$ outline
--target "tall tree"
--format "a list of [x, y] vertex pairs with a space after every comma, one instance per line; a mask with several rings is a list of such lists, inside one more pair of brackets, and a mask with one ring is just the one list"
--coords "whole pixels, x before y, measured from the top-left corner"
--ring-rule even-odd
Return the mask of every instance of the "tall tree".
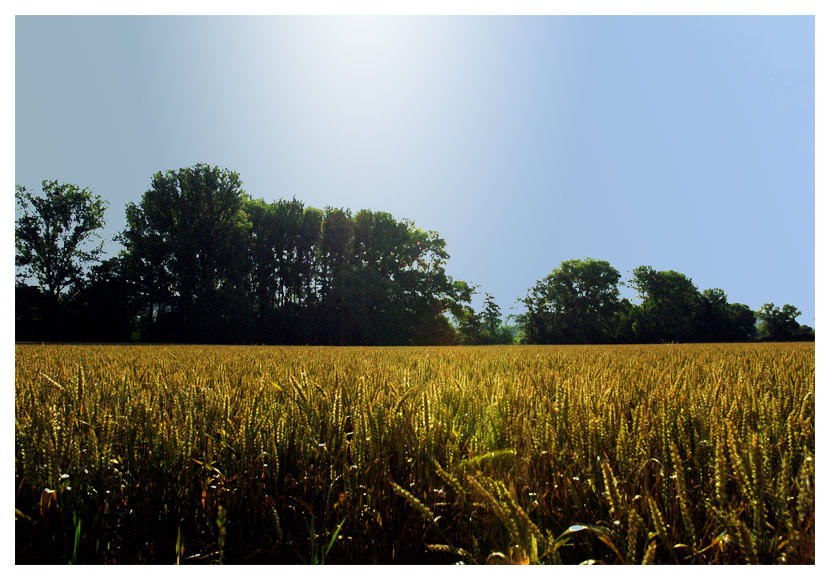
[[464, 307], [461, 313], [455, 316], [458, 334], [462, 344], [469, 345], [507, 344], [514, 342], [512, 332], [502, 323], [501, 309], [496, 303], [492, 295], [485, 293], [483, 310], [477, 313], [469, 306]]
[[353, 216], [347, 211], [327, 208], [323, 221], [322, 237], [318, 246], [320, 303], [317, 309], [319, 335], [324, 342], [338, 344], [410, 344], [441, 343], [454, 340], [454, 332], [445, 314], [463, 298], [463, 292], [446, 274], [444, 266], [448, 257], [445, 241], [434, 231], [424, 231], [407, 220], [398, 221], [387, 213], [362, 210]]
[[321, 289], [324, 298], [328, 296], [338, 274], [344, 270], [349, 261], [352, 254], [353, 234], [354, 225], [352, 219], [351, 211], [346, 209], [326, 207], [323, 217], [321, 239], [319, 247], [319, 254]]
[[316, 269], [315, 253], [321, 234], [321, 211], [303, 207], [303, 203], [295, 199], [288, 201], [282, 199], [272, 203], [248, 199], [244, 206], [249, 222], [246, 278], [257, 324], [257, 340], [261, 342], [275, 342], [286, 343], [307, 342], [307, 335], [309, 311], [316, 298], [316, 288], [314, 276]]
[[482, 314], [482, 320], [485, 331], [495, 338], [498, 333], [499, 329], [502, 325], [502, 316], [500, 307], [496, 303], [492, 295], [485, 293], [484, 308]]
[[85, 269], [96, 262], [102, 253], [103, 240], [97, 231], [104, 226], [104, 214], [108, 204], [100, 197], [92, 193], [88, 188], [56, 181], [43, 180], [42, 185], [43, 196], [39, 196], [22, 186], [16, 185], [15, 198], [19, 216], [16, 220], [15, 237], [17, 277], [20, 281], [34, 277], [55, 304], [63, 292], [80, 281]]
[[317, 256], [322, 237], [323, 211], [316, 208], [306, 207], [303, 212], [300, 228], [300, 233], [297, 258], [298, 262], [297, 271], [300, 280], [301, 302], [311, 309], [319, 299], [319, 281]]
[[620, 317], [625, 305], [619, 294], [620, 273], [606, 261], [589, 259], [564, 261], [550, 274], [536, 284], [522, 301], [527, 308], [527, 312], [518, 318], [524, 332], [525, 340], [532, 343], [597, 343], [618, 341], [620, 332]]
[[726, 293], [722, 289], [714, 288], [701, 291], [698, 312], [698, 333], [702, 340], [711, 341], [729, 341], [729, 306]]
[[675, 271], [657, 271], [649, 266], [640, 266], [634, 270], [631, 284], [636, 290], [642, 302], [636, 309], [634, 327], [639, 342], [688, 342], [697, 340], [699, 336], [697, 322], [701, 297], [691, 279]]
[[278, 270], [276, 260], [278, 234], [276, 217], [273, 204], [269, 204], [262, 200], [249, 199], [245, 201], [244, 208], [251, 226], [248, 231], [247, 252], [246, 264], [247, 268], [246, 276], [253, 314], [257, 324], [257, 342], [273, 342], [271, 331], [275, 323], [278, 288]]
[[244, 280], [245, 268], [245, 242], [249, 225], [243, 206], [245, 196], [238, 173], [204, 164], [198, 164], [192, 167], [157, 173], [152, 178], [151, 187], [143, 196], [139, 205], [130, 204], [127, 209], [127, 227], [121, 238], [126, 247], [129, 265], [138, 276], [140, 293], [149, 303], [149, 313], [157, 330], [164, 326], [156, 317], [167, 318], [163, 334], [169, 339], [192, 341], [242, 341], [250, 330]]
[[701, 292], [698, 307], [698, 321], [699, 325], [697, 331], [699, 340], [710, 342], [721, 342], [744, 341], [753, 340], [755, 333], [755, 314], [745, 305], [728, 303], [727, 296], [723, 290], [717, 288], [713, 289], [707, 289]]
[[353, 341], [350, 331], [354, 324], [349, 310], [349, 296], [353, 294], [351, 290], [353, 277], [350, 271], [350, 262], [353, 251], [353, 222], [350, 209], [326, 207], [323, 215], [321, 237], [317, 255], [319, 284], [321, 301], [315, 311], [315, 333], [317, 340], [325, 344], [349, 344]]
[[773, 303], [766, 303], [757, 311], [757, 315], [760, 322], [758, 330], [759, 339], [770, 341], [788, 341], [797, 339], [801, 330], [800, 326], [796, 319], [802, 313], [794, 306], [787, 304], [780, 308], [776, 307]]
[[125, 247], [122, 257], [124, 269], [130, 291], [130, 296], [136, 307], [140, 337], [144, 340], [158, 340], [170, 337], [160, 336], [158, 329], [159, 318], [163, 318], [173, 309], [173, 274], [168, 266], [172, 249], [167, 231], [170, 226], [160, 227], [157, 219], [162, 209], [151, 207], [161, 201], [155, 196], [151, 196], [140, 204], [129, 203], [126, 208], [126, 219], [127, 227], [117, 238]]
[[728, 307], [729, 314], [728, 315], [731, 322], [731, 331], [733, 334], [731, 340], [743, 342], [754, 340], [757, 334], [756, 319], [756, 313], [745, 304], [735, 303], [731, 303]]
[[466, 284], [459, 284], [446, 274], [445, 267], [449, 255], [446, 249], [446, 242], [436, 231], [417, 228], [412, 222], [405, 221], [408, 232], [408, 239], [399, 253], [403, 260], [401, 267], [393, 277], [400, 292], [403, 308], [402, 323], [407, 330], [407, 340], [402, 344], [442, 344], [454, 340], [454, 331], [445, 313], [458, 311], [465, 302], [469, 302]]

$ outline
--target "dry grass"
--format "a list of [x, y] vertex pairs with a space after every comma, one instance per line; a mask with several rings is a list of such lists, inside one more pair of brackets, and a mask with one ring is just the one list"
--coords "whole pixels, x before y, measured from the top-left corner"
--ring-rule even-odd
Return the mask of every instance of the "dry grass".
[[585, 347], [334, 348], [27, 346], [16, 346], [16, 562], [301, 563], [577, 563], [588, 560], [612, 563], [814, 563], [815, 354], [812, 344]]

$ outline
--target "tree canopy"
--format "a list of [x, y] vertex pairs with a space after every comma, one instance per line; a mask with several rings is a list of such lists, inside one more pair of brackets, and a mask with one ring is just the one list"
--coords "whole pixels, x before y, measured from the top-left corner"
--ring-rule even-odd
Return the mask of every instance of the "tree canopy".
[[[467, 345], [508, 344], [514, 342], [514, 330], [503, 323], [501, 309], [489, 293], [485, 293], [483, 310], [477, 313], [471, 306], [467, 305], [454, 313], [457, 326], [457, 330], [461, 343]], [[470, 296], [475, 292], [475, 288], [466, 287], [465, 290], [469, 292]]]
[[140, 204], [129, 204], [127, 208], [127, 227], [122, 234], [129, 274], [135, 283], [136, 297], [144, 306], [144, 326], [155, 339], [161, 329], [165, 339], [199, 342], [216, 333], [244, 338], [234, 313], [245, 306], [241, 292], [244, 282], [245, 247], [247, 216], [243, 210], [244, 194], [238, 174], [216, 167], [200, 164], [190, 168], [156, 173], [152, 178], [151, 187], [143, 196]]
[[649, 266], [640, 266], [634, 270], [630, 284], [637, 290], [638, 298], [643, 300], [634, 317], [634, 332], [643, 342], [692, 342], [699, 338], [696, 327], [696, 320], [698, 315], [700, 296], [697, 288], [689, 278], [682, 274], [672, 270], [666, 271], [657, 271]]
[[620, 338], [621, 319], [628, 305], [626, 301], [620, 298], [618, 285], [620, 278], [620, 273], [606, 261], [588, 258], [584, 260], [570, 260], [562, 262], [560, 266], [534, 286], [523, 301], [528, 311], [521, 320], [523, 324], [527, 341], [537, 343], [592, 343], [615, 342]]
[[154, 175], [151, 186], [139, 203], [127, 206], [127, 227], [120, 237], [125, 247], [122, 257], [138, 308], [141, 336], [152, 340], [335, 344], [420, 344], [453, 342], [454, 335], [445, 314], [468, 298], [446, 273], [447, 245], [437, 232], [421, 230], [408, 220], [397, 220], [388, 213], [328, 207], [323, 210], [308, 208], [296, 199], [268, 203], [244, 193], [238, 174], [216, 167], [201, 165]]
[[104, 213], [108, 205], [101, 197], [92, 193], [88, 188], [66, 183], [44, 180], [42, 184], [43, 196], [39, 196], [21, 186], [16, 186], [15, 199], [20, 216], [16, 219], [15, 236], [17, 277], [21, 280], [31, 277], [36, 278], [40, 286], [55, 300], [68, 288], [79, 282], [86, 266], [96, 261], [102, 251], [103, 241], [97, 231], [104, 226]]
[[[632, 303], [620, 297], [619, 288], [621, 278], [618, 272], [606, 262], [590, 259], [568, 260], [531, 288], [523, 301], [528, 311], [519, 317], [524, 342], [533, 344], [634, 342], [641, 343], [676, 342], [726, 342], [755, 340], [757, 331], [762, 340], [813, 340], [815, 335], [809, 326], [800, 327], [794, 319], [801, 313], [788, 305], [781, 310], [766, 304], [757, 314], [744, 304], [729, 303], [725, 292], [717, 288], [699, 291], [691, 279], [677, 271], [658, 271], [648, 265], [635, 268], [625, 285], [636, 290], [638, 303]], [[762, 323], [756, 330], [758, 319]]]
[[[70, 327], [67, 312], [67, 305], [84, 285], [84, 278], [98, 262], [103, 250], [103, 240], [97, 231], [104, 226], [104, 214], [108, 204], [88, 188], [52, 180], [43, 180], [42, 185], [43, 195], [38, 195], [22, 186], [16, 186], [15, 195], [17, 214], [15, 226], [15, 250], [16, 281], [15, 304], [16, 334], [18, 340], [65, 340], [70, 337], [65, 330]], [[38, 286], [28, 286], [27, 281], [35, 279]]]
[[787, 304], [780, 308], [776, 307], [773, 303], [766, 303], [757, 312], [757, 316], [760, 321], [758, 332], [760, 340], [771, 341], [814, 340], [814, 332], [809, 326], [799, 325], [796, 319], [802, 313], [794, 306]]
[[[503, 344], [520, 340], [530, 344], [711, 341], [782, 340], [813, 340], [813, 329], [795, 322], [800, 313], [794, 306], [766, 304], [756, 312], [743, 304], [729, 303], [723, 289], [700, 290], [682, 273], [639, 266], [627, 281], [607, 261], [590, 258], [567, 260], [534, 285], [519, 302], [526, 311], [515, 316], [516, 326], [506, 326], [494, 297], [485, 291], [483, 309], [477, 313], [470, 304], [477, 287], [447, 275], [448, 247], [440, 235], [382, 211], [307, 207], [297, 199], [268, 202], [245, 193], [239, 174], [217, 166], [201, 165], [155, 173], [141, 199], [126, 206], [126, 227], [116, 238], [124, 249], [100, 264], [103, 243], [96, 231], [102, 227], [106, 202], [85, 187], [44, 180], [42, 197], [16, 186], [17, 217], [15, 231], [17, 282], [15, 298], [18, 340], [58, 340], [348, 345]], [[621, 284], [637, 290], [636, 304], [620, 296]], [[25, 285], [34, 278], [39, 286]]]

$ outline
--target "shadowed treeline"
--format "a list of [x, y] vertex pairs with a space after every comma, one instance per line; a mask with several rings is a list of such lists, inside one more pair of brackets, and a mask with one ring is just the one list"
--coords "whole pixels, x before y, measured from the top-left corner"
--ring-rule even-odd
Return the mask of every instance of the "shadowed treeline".
[[[73, 275], [62, 293], [17, 286], [17, 340], [155, 341], [160, 342], [337, 344], [417, 344], [454, 342], [454, 332], [443, 312], [460, 312], [461, 304], [470, 300], [472, 290], [461, 282], [455, 282], [445, 273], [446, 243], [436, 234], [382, 212], [306, 208], [298, 199], [269, 203], [251, 198], [242, 189], [238, 174], [215, 167], [201, 165], [154, 175], [151, 186], [138, 204], [130, 203], [126, 209], [127, 227], [116, 239], [125, 247], [118, 255], [91, 268], [86, 276]], [[50, 264], [22, 254], [18, 243], [18, 264], [36, 275]], [[48, 238], [51, 230], [48, 226], [40, 236]], [[48, 271], [41, 277], [56, 277]]]
[[451, 277], [444, 271], [449, 255], [440, 235], [380, 211], [306, 207], [296, 199], [267, 203], [244, 192], [238, 173], [202, 164], [156, 174], [139, 202], [126, 205], [126, 229], [114, 239], [123, 247], [116, 256], [100, 262], [104, 244], [97, 232], [104, 224], [105, 201], [85, 188], [44, 180], [42, 197], [18, 185], [16, 192], [16, 341], [149, 342], [259, 344], [384, 345], [544, 343], [710, 342], [813, 339], [813, 330], [796, 322], [799, 311], [789, 304], [780, 309], [767, 303], [757, 313], [744, 304], [730, 304], [720, 288], [699, 292], [690, 279], [674, 271], [658, 272], [647, 266], [636, 268], [630, 283], [642, 301], [635, 305], [619, 296], [620, 273], [606, 262], [592, 259], [566, 261], [532, 288], [521, 302], [527, 310], [508, 327], [494, 298], [486, 293], [483, 311], [475, 312], [469, 303], [477, 287]]

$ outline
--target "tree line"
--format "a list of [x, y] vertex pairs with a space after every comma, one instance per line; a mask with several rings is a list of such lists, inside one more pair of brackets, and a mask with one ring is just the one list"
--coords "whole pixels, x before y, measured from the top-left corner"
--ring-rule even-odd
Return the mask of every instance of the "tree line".
[[[570, 344], [690, 342], [725, 342], [814, 340], [814, 329], [796, 322], [801, 311], [787, 303], [781, 309], [770, 303], [765, 304], [756, 312], [744, 304], [729, 302], [725, 292], [718, 288], [699, 291], [690, 278], [674, 270], [658, 271], [647, 265], [635, 268], [630, 279], [623, 283], [619, 271], [602, 259], [566, 260], [550, 274], [536, 284], [521, 301], [527, 310], [518, 317], [524, 341], [531, 344], [565, 343]], [[620, 286], [626, 286], [635, 290], [638, 304], [621, 297]]]
[[86, 187], [44, 180], [42, 196], [18, 185], [16, 189], [16, 341], [160, 342], [352, 345], [662, 342], [812, 339], [812, 330], [794, 322], [800, 312], [789, 304], [780, 309], [769, 303], [756, 313], [744, 305], [729, 304], [722, 290], [697, 291], [691, 280], [675, 272], [658, 272], [646, 266], [636, 269], [631, 281], [642, 301], [637, 305], [619, 296], [620, 274], [606, 262], [591, 259], [565, 261], [518, 301], [527, 308], [507, 325], [493, 297], [485, 292], [484, 309], [478, 313], [470, 306], [476, 287], [446, 274], [447, 248], [439, 234], [379, 211], [307, 207], [297, 199], [268, 202], [247, 195], [237, 172], [199, 163], [192, 167], [156, 173], [140, 201], [126, 206], [126, 228], [113, 239], [123, 247], [115, 256], [102, 260], [104, 242], [98, 232], [104, 225], [105, 201]]

